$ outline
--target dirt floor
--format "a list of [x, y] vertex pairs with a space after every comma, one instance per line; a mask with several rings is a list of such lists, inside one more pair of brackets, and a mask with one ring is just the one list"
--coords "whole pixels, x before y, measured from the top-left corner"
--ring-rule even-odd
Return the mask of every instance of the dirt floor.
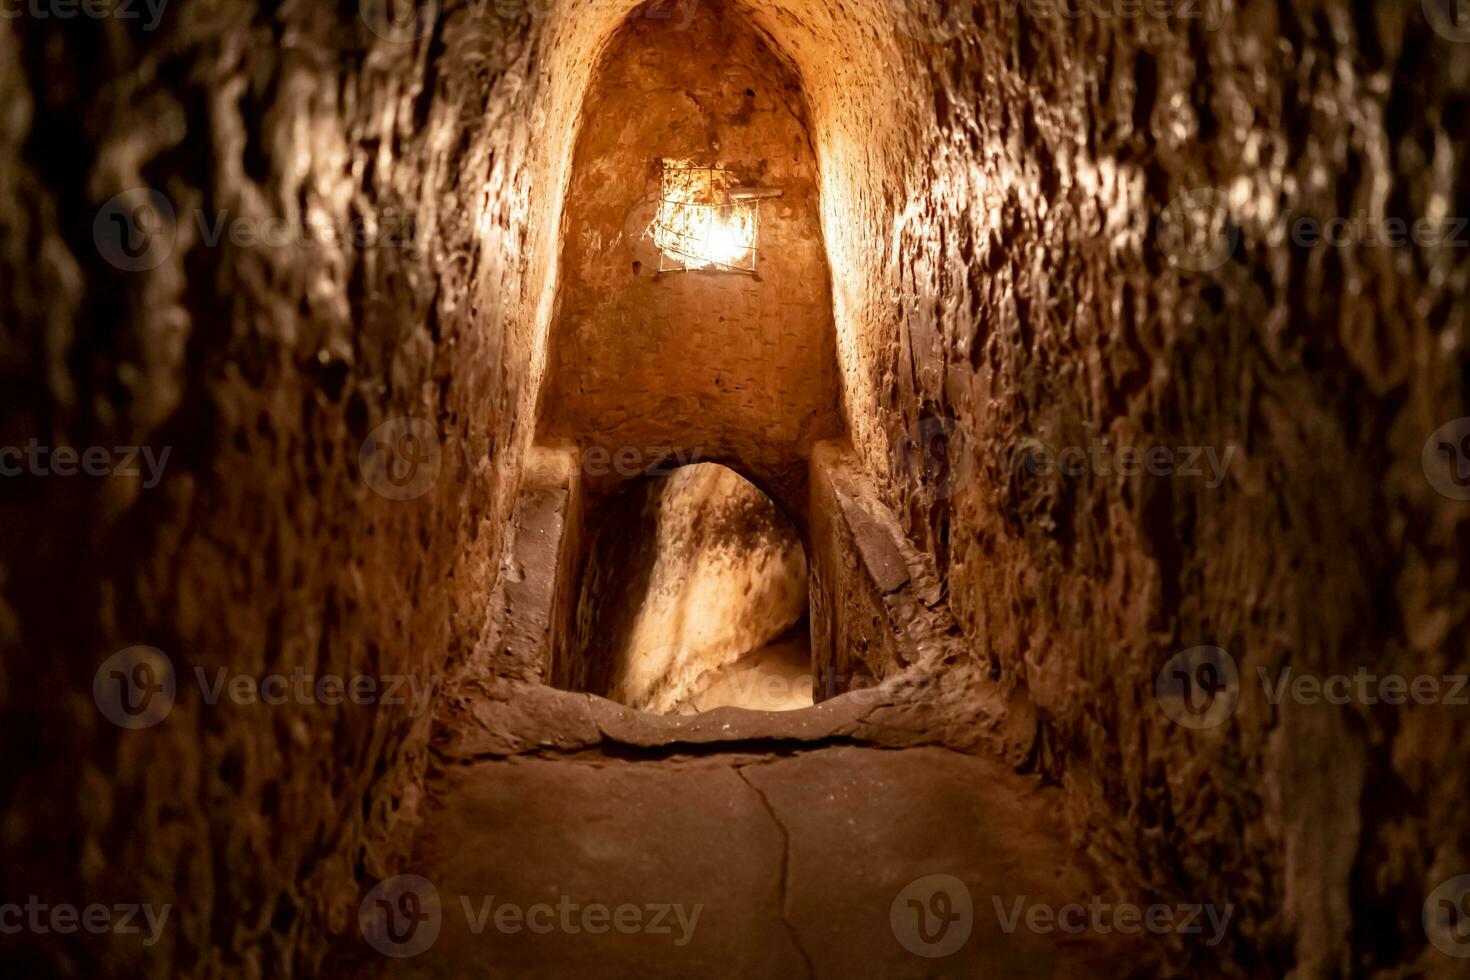
[[1035, 910], [1096, 903], [1101, 887], [1067, 844], [1056, 818], [1055, 790], [1014, 773], [1002, 762], [937, 747], [890, 748], [836, 735], [830, 706], [774, 714], [726, 708], [678, 722], [655, 720], [582, 695], [595, 711], [620, 711], [627, 724], [615, 741], [478, 757], [449, 750], [431, 789], [431, 804], [410, 873], [386, 880], [362, 904], [362, 939], [332, 967], [365, 975], [411, 978], [504, 977], [1126, 977], [1138, 961], [1136, 943], [1091, 928], [1070, 936]]

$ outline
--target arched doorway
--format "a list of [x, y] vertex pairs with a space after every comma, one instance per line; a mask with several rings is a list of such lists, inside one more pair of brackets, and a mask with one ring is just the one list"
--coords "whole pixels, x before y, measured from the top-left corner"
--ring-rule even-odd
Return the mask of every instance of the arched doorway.
[[812, 705], [806, 555], [798, 530], [771, 499], [736, 472], [718, 464], [702, 463], [630, 482], [600, 508], [599, 526], [591, 538], [575, 604], [574, 623], [555, 680], [558, 686], [598, 694], [640, 710], [686, 714], [727, 706], [780, 711]]
[[[547, 535], [527, 535], [526, 550], [544, 550], [555, 581], [536, 597], [545, 613], [519, 640], [516, 664], [563, 689], [592, 692], [654, 712], [698, 711], [723, 703], [779, 709], [810, 704], [811, 649], [803, 536], [809, 533], [811, 459], [821, 443], [844, 435], [830, 274], [822, 230], [819, 175], [804, 89], [791, 61], [738, 5], [717, 2], [672, 22], [650, 4], [635, 9], [598, 52], [582, 105], [559, 229], [557, 291], [548, 331], [534, 438], [538, 453], [559, 460], [555, 477], [536, 492], [547, 505]], [[718, 588], [675, 580], [677, 567], [702, 568], [692, 555], [662, 550], [684, 515], [719, 513], [715, 499], [765, 512], [783, 527], [781, 541], [701, 544], [725, 556]], [[705, 261], [702, 247], [717, 244], [717, 231], [739, 235], [742, 246]], [[709, 500], [685, 500], [708, 482]], [[671, 464], [684, 467], [670, 477], [653, 476]], [[740, 473], [703, 468], [726, 462]]]

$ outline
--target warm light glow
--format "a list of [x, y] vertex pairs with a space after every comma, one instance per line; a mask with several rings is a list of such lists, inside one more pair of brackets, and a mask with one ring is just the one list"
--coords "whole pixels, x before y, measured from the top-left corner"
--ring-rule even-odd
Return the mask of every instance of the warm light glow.
[[733, 201], [729, 191], [739, 182], [731, 172], [716, 168], [698, 167], [688, 160], [665, 161], [658, 209], [651, 231], [663, 258], [671, 262], [667, 269], [712, 269], [734, 271], [754, 271], [757, 213], [755, 201]]

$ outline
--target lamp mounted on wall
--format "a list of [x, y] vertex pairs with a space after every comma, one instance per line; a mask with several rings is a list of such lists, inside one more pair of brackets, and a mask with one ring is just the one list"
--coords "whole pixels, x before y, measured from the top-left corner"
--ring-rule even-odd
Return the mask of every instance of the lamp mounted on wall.
[[699, 166], [687, 160], [664, 160], [657, 211], [650, 230], [660, 254], [660, 273], [698, 270], [755, 274], [758, 230], [758, 200], [782, 195], [781, 189], [743, 186], [735, 173], [721, 167]]

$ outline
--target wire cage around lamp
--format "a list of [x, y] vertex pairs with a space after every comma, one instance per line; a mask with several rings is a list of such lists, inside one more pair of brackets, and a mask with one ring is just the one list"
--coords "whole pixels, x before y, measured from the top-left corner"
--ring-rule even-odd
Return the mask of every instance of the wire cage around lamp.
[[651, 230], [660, 258], [660, 272], [700, 270], [754, 274], [756, 270], [758, 219], [757, 200], [732, 194], [741, 182], [732, 171], [717, 167], [698, 166], [686, 161], [664, 161], [658, 205]]

